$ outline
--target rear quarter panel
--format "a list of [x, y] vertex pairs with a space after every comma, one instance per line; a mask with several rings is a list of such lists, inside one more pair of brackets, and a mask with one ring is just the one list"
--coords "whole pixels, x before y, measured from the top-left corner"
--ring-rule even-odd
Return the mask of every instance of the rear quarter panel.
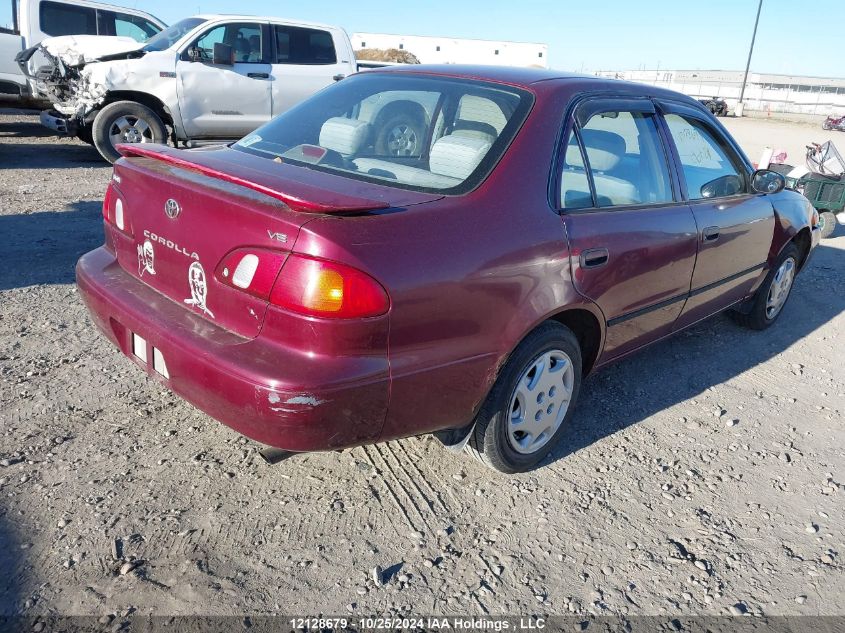
[[508, 355], [528, 332], [563, 307], [579, 307], [586, 304], [572, 286], [569, 254], [561, 218], [549, 205], [547, 193], [552, 157], [568, 95], [550, 88], [540, 92], [531, 114], [502, 160], [480, 187], [472, 193], [372, 216], [321, 218], [303, 226], [294, 250], [349, 263], [371, 274], [387, 288], [391, 297], [389, 348], [391, 394], [382, 440], [468, 424], [487, 394]]

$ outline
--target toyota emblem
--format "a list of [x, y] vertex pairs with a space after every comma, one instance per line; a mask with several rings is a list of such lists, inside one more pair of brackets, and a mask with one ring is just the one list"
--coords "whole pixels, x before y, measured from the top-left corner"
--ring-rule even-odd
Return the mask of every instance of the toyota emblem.
[[177, 201], [171, 198], [166, 201], [165, 206], [165, 212], [169, 219], [175, 219], [180, 213], [181, 209]]

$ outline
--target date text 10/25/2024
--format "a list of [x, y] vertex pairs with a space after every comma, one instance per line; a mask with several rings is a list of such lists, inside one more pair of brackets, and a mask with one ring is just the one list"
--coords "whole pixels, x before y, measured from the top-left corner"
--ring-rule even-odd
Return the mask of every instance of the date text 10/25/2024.
[[452, 616], [448, 617], [428, 616], [419, 617], [360, 617], [356, 618], [306, 617], [294, 617], [289, 620], [291, 627], [298, 630], [323, 630], [332, 629], [343, 630], [353, 626], [358, 631], [399, 630], [445, 630], [468, 631], [503, 631], [507, 630], [522, 631], [541, 630], [545, 628], [546, 623], [544, 619], [531, 617], [505, 617], [501, 618]]

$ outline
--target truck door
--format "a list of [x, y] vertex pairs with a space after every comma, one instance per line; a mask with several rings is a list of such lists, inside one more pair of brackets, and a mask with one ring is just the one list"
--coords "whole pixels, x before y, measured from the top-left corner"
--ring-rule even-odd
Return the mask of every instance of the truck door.
[[763, 274], [773, 239], [775, 222], [774, 210], [766, 196], [753, 193], [750, 188], [750, 168], [731, 142], [705, 114], [684, 104], [661, 103], [668, 134], [671, 138], [682, 187], [698, 226], [698, 252], [689, 298], [676, 326], [680, 328], [707, 317], [737, 302], [749, 294], [755, 283]]
[[[271, 94], [270, 90], [271, 66], [267, 61], [269, 53], [268, 29], [266, 24], [239, 22], [212, 26], [203, 33], [181, 53], [176, 65], [179, 107], [186, 135], [190, 138], [240, 138], [269, 120], [271, 115]], [[234, 64], [213, 64], [214, 43], [221, 43], [233, 47]]]
[[339, 58], [346, 54], [345, 48], [336, 46], [332, 33], [326, 30], [296, 26], [275, 24], [270, 26], [273, 32], [272, 95], [272, 110], [273, 116], [280, 114], [321, 89], [346, 76], [350, 71], [350, 60], [343, 60]]
[[676, 180], [673, 176], [653, 105], [648, 99], [601, 98], [588, 100], [579, 105], [571, 122], [560, 179], [560, 206], [570, 245], [573, 280], [578, 291], [601, 307], [607, 322], [605, 346], [600, 362], [615, 358], [669, 333], [686, 300], [695, 262], [697, 236], [696, 225], [690, 208], [681, 200]]

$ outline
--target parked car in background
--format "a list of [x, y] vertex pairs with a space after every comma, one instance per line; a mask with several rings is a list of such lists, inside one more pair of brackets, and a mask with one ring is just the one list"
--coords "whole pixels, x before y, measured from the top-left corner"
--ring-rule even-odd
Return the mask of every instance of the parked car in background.
[[716, 116], [727, 116], [728, 112], [728, 105], [724, 100], [717, 97], [713, 97], [708, 99], [700, 99], [699, 102], [703, 104], [710, 112]]
[[832, 115], [827, 117], [823, 123], [823, 129], [830, 130], [845, 131], [845, 115], [838, 116]]
[[[99, 329], [129, 358], [198, 408], [253, 439], [294, 452], [333, 449], [434, 432], [448, 445], [465, 447], [489, 466], [508, 473], [532, 469], [555, 448], [573, 414], [583, 376], [726, 309], [749, 328], [763, 330], [778, 320], [796, 277], [819, 240], [818, 217], [805, 197], [785, 189], [782, 175], [754, 168], [736, 143], [704, 106], [683, 95], [652, 87], [535, 69], [445, 66], [403, 66], [360, 73], [313, 96], [232, 145], [186, 150], [143, 144], [122, 145], [104, 201], [105, 245], [83, 256], [76, 267], [79, 290]], [[397, 154], [379, 144], [385, 120], [361, 115], [381, 100], [436, 103], [414, 152]]]
[[50, 95], [55, 110], [42, 113], [41, 122], [57, 132], [73, 134], [94, 144], [104, 158], [113, 162], [119, 156], [115, 146], [120, 143], [186, 143], [202, 140], [233, 140], [244, 136], [312, 94], [358, 70], [351, 43], [343, 28], [265, 17], [225, 15], [201, 15], [179, 21], [140, 46], [100, 57], [80, 56], [73, 40], [47, 41], [20, 60], [43, 93]]
[[46, 38], [54, 36], [77, 35], [118, 37], [140, 43], [160, 32], [166, 25], [155, 17], [144, 11], [84, 0], [11, 0], [11, 28], [0, 28], [0, 97], [23, 98], [34, 96], [26, 77], [16, 62], [16, 56], [24, 50], [38, 44]]

